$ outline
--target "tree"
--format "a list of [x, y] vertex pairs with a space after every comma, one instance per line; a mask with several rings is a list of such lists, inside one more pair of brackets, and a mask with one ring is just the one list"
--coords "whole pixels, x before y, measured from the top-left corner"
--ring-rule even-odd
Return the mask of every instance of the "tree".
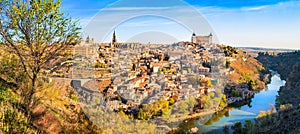
[[226, 95], [224, 94], [222, 94], [222, 97], [219, 103], [219, 107], [221, 108], [225, 108], [227, 106], [227, 102]]
[[225, 134], [229, 134], [229, 127], [226, 123], [223, 127], [223, 133]]
[[200, 82], [201, 86], [212, 87], [212, 83], [211, 79], [203, 78], [204, 79], [200, 79]]
[[242, 123], [241, 122], [237, 122], [230, 128], [232, 129], [234, 134], [241, 134], [243, 131]]
[[144, 120], [148, 119], [147, 115], [143, 110], [142, 108], [141, 108], [138, 113], [138, 119]]
[[210, 78], [208, 81], [207, 79], [207, 87], [212, 87], [212, 82]]
[[254, 124], [251, 120], [246, 120], [244, 125], [244, 129], [243, 127], [245, 133], [248, 134], [253, 134], [254, 132], [255, 127]]
[[188, 113], [188, 104], [185, 102], [184, 102], [180, 104], [179, 108], [179, 112], [182, 113]]
[[173, 105], [175, 102], [176, 101], [172, 98], [170, 98], [169, 101], [169, 105]]
[[214, 105], [213, 101], [210, 99], [206, 101], [204, 105], [204, 108], [207, 109], [212, 109]]
[[34, 93], [36, 93], [36, 82], [42, 71], [47, 67], [50, 60], [55, 60], [58, 56], [64, 52], [65, 48], [69, 45], [75, 44], [79, 37], [80, 28], [76, 26], [78, 23], [67, 17], [60, 11], [60, 1], [52, 0], [12, 0], [0, 0], [0, 43], [5, 47], [5, 51], [9, 52], [13, 55], [17, 56], [20, 63], [25, 74], [30, 81], [30, 87], [23, 90], [21, 92], [27, 108], [32, 108], [34, 104]]
[[226, 68], [229, 68], [231, 63], [229, 63], [231, 62], [226, 60], [226, 65], [225, 63]]
[[258, 114], [257, 118], [261, 118], [267, 116], [267, 112], [262, 110], [261, 112], [260, 110], [259, 116]]
[[187, 101], [188, 109], [190, 111], [192, 111], [196, 103], [196, 102], [195, 98], [190, 96], [191, 97], [188, 97], [186, 101]]

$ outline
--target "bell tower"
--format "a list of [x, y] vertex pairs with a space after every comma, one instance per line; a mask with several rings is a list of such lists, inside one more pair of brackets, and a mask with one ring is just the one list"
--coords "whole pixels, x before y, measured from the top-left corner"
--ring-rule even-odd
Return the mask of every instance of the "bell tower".
[[114, 31], [112, 40], [112, 44], [115, 44], [117, 41], [116, 32]]

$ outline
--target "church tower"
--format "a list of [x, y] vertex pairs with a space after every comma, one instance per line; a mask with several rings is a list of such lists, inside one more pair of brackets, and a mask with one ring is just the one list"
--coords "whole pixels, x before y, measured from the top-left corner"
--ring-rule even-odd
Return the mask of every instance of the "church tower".
[[88, 43], [90, 42], [90, 37], [89, 36], [87, 37], [85, 42]]
[[112, 40], [112, 44], [115, 44], [117, 41], [116, 32], [114, 31]]

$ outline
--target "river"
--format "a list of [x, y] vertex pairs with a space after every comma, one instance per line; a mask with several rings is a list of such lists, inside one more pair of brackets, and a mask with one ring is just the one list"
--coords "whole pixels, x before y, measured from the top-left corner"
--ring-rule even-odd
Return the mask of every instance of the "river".
[[254, 95], [254, 96], [251, 100], [250, 104], [247, 104], [240, 107], [232, 108], [228, 108], [222, 112], [217, 113], [219, 114], [214, 114], [209, 121], [204, 124], [203, 124], [199, 121], [196, 119], [190, 120], [185, 124], [189, 124], [189, 127], [197, 127], [202, 134], [202, 132], [207, 133], [211, 133], [222, 132], [224, 125], [231, 125], [238, 121], [243, 122], [246, 120], [251, 120], [255, 119], [258, 114], [263, 110], [266, 111], [271, 109], [270, 106], [271, 104], [275, 105], [276, 96], [278, 95], [277, 91], [279, 91], [280, 87], [285, 85], [285, 81], [281, 79], [279, 74], [274, 74], [271, 78], [271, 82], [267, 85], [267, 89], [265, 89]]

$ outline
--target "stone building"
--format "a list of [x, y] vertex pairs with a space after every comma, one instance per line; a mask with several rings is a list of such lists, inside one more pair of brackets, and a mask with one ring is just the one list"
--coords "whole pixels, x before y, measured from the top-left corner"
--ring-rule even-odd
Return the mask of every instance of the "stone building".
[[211, 32], [208, 36], [198, 36], [194, 33], [193, 33], [191, 41], [192, 43], [201, 44], [212, 44], [212, 38], [213, 36]]

